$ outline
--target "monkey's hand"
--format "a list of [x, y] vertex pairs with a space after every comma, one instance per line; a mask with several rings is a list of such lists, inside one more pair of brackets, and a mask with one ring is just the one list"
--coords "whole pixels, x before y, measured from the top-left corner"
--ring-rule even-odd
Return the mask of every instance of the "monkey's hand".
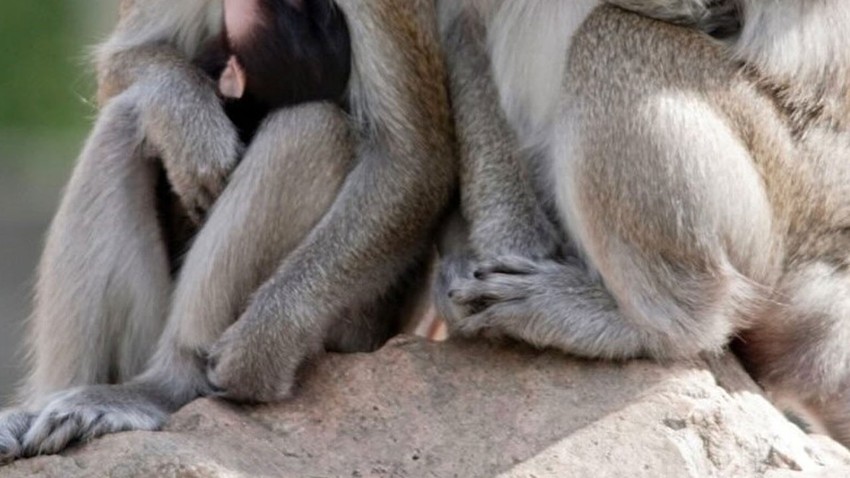
[[[442, 265], [439, 290], [444, 297], [438, 297], [441, 308], [452, 332], [464, 336], [509, 337], [525, 341], [535, 345], [547, 345], [539, 339], [547, 336], [547, 327], [556, 328], [558, 318], [569, 313], [570, 302], [559, 299], [572, 294], [584, 294], [594, 288], [587, 272], [579, 263], [565, 263], [548, 260], [535, 260], [517, 256], [504, 256], [498, 259], [466, 264]], [[559, 309], [550, 311], [547, 303]], [[581, 301], [573, 301], [578, 306]]]
[[[242, 151], [238, 133], [225, 113], [221, 102], [208, 82], [181, 82], [173, 81], [171, 90], [157, 89], [152, 91], [140, 84], [139, 110], [146, 147], [151, 149], [150, 154], [162, 159], [171, 186], [192, 219], [199, 223], [223, 190], [230, 175], [237, 163]], [[156, 91], [172, 91], [167, 94], [157, 94]]]
[[[136, 111], [140, 119], [140, 133], [149, 156], [161, 159], [172, 187], [191, 217], [198, 223], [223, 189], [240, 156], [241, 146], [236, 129], [227, 117], [213, 81], [181, 52], [167, 43], [153, 42], [129, 48], [112, 46], [112, 52], [100, 58], [98, 67], [99, 101], [103, 104], [120, 95], [130, 94], [134, 96]], [[155, 8], [148, 2], [135, 2], [127, 7], [127, 19], [120, 24], [114, 36], [119, 44], [125, 28], [151, 21], [148, 17]]]
[[308, 327], [300, 327], [292, 308], [271, 298], [263, 298], [262, 288], [258, 295], [243, 315], [222, 336], [208, 353], [208, 378], [217, 395], [227, 399], [242, 402], [276, 402], [290, 397], [294, 388], [296, 372], [308, 357], [320, 351], [323, 338]]

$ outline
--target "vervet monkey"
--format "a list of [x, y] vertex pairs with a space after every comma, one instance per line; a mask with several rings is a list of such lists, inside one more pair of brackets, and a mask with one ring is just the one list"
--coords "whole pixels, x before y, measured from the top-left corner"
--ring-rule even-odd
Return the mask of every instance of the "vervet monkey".
[[[121, 430], [159, 429], [171, 412], [198, 396], [212, 394], [239, 401], [264, 402], [289, 397], [300, 365], [322, 350], [372, 351], [399, 328], [412, 287], [431, 248], [432, 235], [456, 184], [453, 130], [432, 0], [336, 0], [349, 25], [352, 59], [345, 114], [335, 105], [313, 103], [271, 112], [242, 156], [238, 136], [217, 95], [215, 83], [193, 63], [206, 43], [220, 33], [222, 10], [219, 0], [125, 0], [119, 26], [99, 51], [98, 72], [102, 112], [83, 152], [51, 229], [39, 272], [31, 337], [33, 367], [21, 392], [21, 406], [0, 417], [0, 460], [57, 452], [70, 443]], [[173, 281], [165, 242], [172, 231], [159, 225], [156, 191], [160, 170], [158, 158], [182, 203], [203, 213], [214, 202]]]
[[[457, 130], [461, 144], [462, 211], [465, 218], [446, 238], [438, 301], [455, 334], [508, 337], [586, 357], [674, 359], [723, 350], [732, 340], [751, 373], [780, 402], [793, 397], [838, 441], [850, 446], [850, 78], [850, 7], [845, 0], [737, 0], [730, 3], [655, 1], [652, 14], [676, 18], [678, 23], [713, 24], [711, 20], [677, 18], [683, 4], [717, 6], [726, 17], [717, 39], [696, 28], [682, 28], [591, 1], [530, 1], [471, 0], [441, 3], [441, 26], [449, 64]], [[617, 2], [633, 9], [640, 0]]]

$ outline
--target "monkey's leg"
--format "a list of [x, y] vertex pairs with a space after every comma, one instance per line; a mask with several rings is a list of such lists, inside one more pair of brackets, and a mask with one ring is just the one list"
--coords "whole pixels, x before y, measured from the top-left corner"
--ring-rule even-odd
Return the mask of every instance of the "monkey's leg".
[[17, 398], [24, 408], [8, 411], [0, 416], [0, 461], [15, 458], [22, 452], [22, 439], [35, 417], [30, 411], [43, 406], [52, 393], [75, 386], [124, 381], [139, 373], [150, 358], [164, 323], [171, 285], [168, 260], [157, 216], [156, 197], [157, 165], [143, 157], [138, 119], [132, 92], [128, 91], [114, 99], [102, 112], [76, 166], [57, 214], [51, 226], [38, 274], [34, 312], [31, 318], [29, 334], [31, 370]]
[[555, 170], [570, 171], [558, 178], [559, 205], [569, 226], [601, 280], [592, 280], [592, 274], [579, 265], [510, 257], [484, 264], [469, 279], [458, 281], [451, 293], [456, 304], [472, 314], [454, 325], [462, 332], [507, 334], [539, 346], [551, 346], [579, 355], [608, 358], [626, 358], [638, 356], [679, 357], [721, 349], [758, 301], [761, 292], [750, 278], [770, 267], [771, 212], [759, 177], [750, 158], [720, 117], [698, 100], [657, 97], [657, 101], [645, 100], [640, 109], [596, 123], [588, 119], [580, 136], [565, 135], [563, 141], [584, 146], [557, 157]]
[[[342, 112], [330, 105], [312, 105], [280, 112], [273, 120], [267, 121], [262, 132], [253, 142], [246, 161], [255, 161], [254, 167], [235, 174], [228, 189], [214, 208], [208, 224], [197, 238], [188, 256], [176, 289], [170, 324], [179, 324], [180, 330], [173, 336], [182, 338], [178, 345], [161, 349], [166, 351], [185, 350], [206, 353], [209, 346], [247, 307], [250, 297], [261, 284], [267, 281], [284, 260], [304, 239], [329, 209], [353, 164], [354, 146], [347, 122]], [[375, 301], [347, 309], [328, 333], [326, 344], [331, 351], [362, 352], [374, 350], [398, 331], [408, 307], [409, 284], [400, 279], [398, 286]], [[408, 273], [411, 279], [420, 277], [423, 267], [418, 263]], [[172, 370], [175, 359], [164, 358], [162, 370]]]
[[118, 97], [104, 109], [83, 151], [51, 227], [38, 272], [34, 311], [30, 325], [32, 370], [19, 397], [24, 404], [36, 405], [50, 393], [74, 386], [124, 381], [139, 373], [149, 359], [164, 324], [171, 286], [168, 260], [156, 212], [157, 164], [142, 157], [140, 130], [131, 92]]
[[253, 288], [262, 283], [288, 253], [297, 246], [322, 217], [334, 198], [350, 167], [353, 151], [347, 120], [339, 109], [328, 105], [310, 105], [280, 112], [266, 122], [198, 235], [186, 259], [175, 291], [172, 310], [156, 352], [147, 371], [127, 384], [79, 388], [57, 395], [38, 415], [23, 438], [24, 454], [56, 453], [74, 440], [87, 440], [107, 433], [128, 430], [161, 428], [169, 413], [200, 395], [210, 393], [205, 377], [204, 355], [207, 348], [248, 304]]
[[[850, 448], [850, 377], [847, 373], [848, 365], [846, 361], [840, 364], [831, 364], [832, 372], [844, 374], [844, 382], [841, 388], [833, 390], [820, 388], [818, 396], [813, 396], [803, 403], [812, 411], [817, 419], [831, 437], [846, 447]], [[823, 354], [825, 359], [834, 357], [826, 357], [827, 354]], [[841, 345], [846, 346], [846, 342]]]
[[466, 229], [460, 233], [457, 227], [462, 219], [457, 218], [447, 234], [451, 236], [469, 236], [469, 252], [484, 256], [515, 254], [532, 257], [551, 257], [557, 254], [562, 245], [561, 235], [545, 215], [533, 188], [532, 179], [535, 175], [530, 154], [524, 151], [515, 133], [511, 128], [501, 108], [496, 85], [490, 73], [492, 69], [486, 49], [487, 35], [479, 20], [472, 15], [462, 14], [445, 28], [444, 39], [449, 66], [453, 111], [460, 148], [460, 211], [469, 224], [461, 227]]
[[804, 405], [803, 418], [809, 418], [805, 412], [813, 413], [816, 426], [821, 427], [845, 446], [850, 446], [850, 353], [848, 349], [850, 298], [850, 275], [831, 264], [824, 262], [809, 264], [784, 278], [771, 308], [764, 313], [761, 319], [745, 332], [736, 344], [736, 349], [748, 370], [781, 406], [787, 402], [793, 412], [796, 405]]
[[458, 280], [471, 279], [478, 258], [511, 255], [533, 258], [555, 257], [564, 246], [562, 236], [546, 217], [533, 189], [531, 157], [523, 151], [515, 132], [510, 127], [500, 104], [497, 88], [491, 74], [492, 67], [486, 48], [488, 35], [479, 17], [463, 11], [442, 27], [449, 68], [454, 117], [460, 146], [460, 176], [461, 182], [460, 207], [445, 224], [440, 235], [440, 265], [433, 299], [441, 315], [451, 324], [456, 324], [470, 313], [465, 307], [458, 307], [448, 294]]
[[252, 303], [211, 349], [209, 377], [231, 400], [272, 401], [290, 397], [298, 370], [311, 357], [322, 350], [329, 331], [347, 309], [368, 303], [385, 294], [430, 248], [430, 242], [451, 195], [456, 178], [450, 118], [439, 46], [436, 36], [435, 3], [429, 0], [381, 0], [377, 1], [341, 0], [337, 2], [349, 21], [354, 62], [349, 97], [358, 140], [357, 159], [329, 212], [298, 248], [281, 264], [273, 277], [257, 290]]
[[[569, 66], [571, 78], [551, 142], [550, 155], [554, 197], [565, 225], [587, 259], [589, 272], [579, 265], [511, 258], [486, 265], [456, 287], [453, 299], [472, 314], [457, 325], [469, 333], [491, 331], [590, 357], [628, 358], [637, 356], [678, 357], [721, 349], [762, 299], [762, 284], [773, 285], [777, 267], [773, 211], [760, 173], [729, 118], [717, 110], [717, 90], [708, 87], [706, 76], [729, 82], [736, 76], [730, 66], [700, 34], [663, 25], [611, 8], [601, 8], [591, 15], [573, 42]], [[739, 103], [754, 102], [751, 96], [742, 96]], [[730, 96], [745, 93], [729, 88]]]
[[390, 290], [375, 301], [345, 310], [330, 327], [325, 338], [325, 350], [332, 352], [347, 353], [370, 352], [378, 349], [390, 339], [402, 332], [416, 318], [424, 296], [428, 291], [428, 260], [431, 256], [426, 256], [415, 262], [408, 271], [402, 274]]

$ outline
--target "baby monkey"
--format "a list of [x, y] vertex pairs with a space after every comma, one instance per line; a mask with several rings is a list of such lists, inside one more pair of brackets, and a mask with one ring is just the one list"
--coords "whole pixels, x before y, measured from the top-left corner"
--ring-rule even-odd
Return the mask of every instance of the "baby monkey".
[[332, 0], [225, 0], [222, 33], [208, 44], [198, 60], [198, 65], [217, 82], [219, 92], [224, 99], [226, 112], [237, 128], [244, 142], [249, 142], [262, 120], [275, 109], [313, 101], [330, 101], [339, 104], [343, 102], [351, 70], [351, 51], [349, 31], [344, 16]]
[[[242, 144], [250, 144], [264, 119], [274, 110], [299, 104], [317, 101], [330, 101], [342, 107], [351, 71], [351, 49], [348, 25], [343, 14], [332, 0], [224, 0], [221, 33], [208, 41], [194, 63], [217, 83], [217, 89], [224, 102], [224, 111], [235, 127]], [[158, 210], [168, 211], [160, 216], [167, 234], [167, 247], [173, 273], [181, 266], [183, 255], [204, 216], [204, 211], [185, 211], [163, 171], [158, 188]]]

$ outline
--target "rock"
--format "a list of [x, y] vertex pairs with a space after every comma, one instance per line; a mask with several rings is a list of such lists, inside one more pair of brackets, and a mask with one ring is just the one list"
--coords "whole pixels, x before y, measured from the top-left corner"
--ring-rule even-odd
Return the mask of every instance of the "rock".
[[296, 399], [276, 406], [242, 407], [211, 400], [198, 400], [177, 413], [165, 431], [124, 433], [108, 436], [60, 455], [21, 461], [0, 469], [0, 477], [265, 477], [459, 477], [496, 476], [524, 478], [567, 477], [754, 477], [785, 478], [850, 476], [850, 452], [826, 438], [806, 435], [771, 406], [731, 356], [685, 364], [659, 364], [641, 361], [618, 364], [573, 359], [554, 352], [462, 341], [435, 343], [400, 337], [375, 354], [324, 357], [309, 368]]

